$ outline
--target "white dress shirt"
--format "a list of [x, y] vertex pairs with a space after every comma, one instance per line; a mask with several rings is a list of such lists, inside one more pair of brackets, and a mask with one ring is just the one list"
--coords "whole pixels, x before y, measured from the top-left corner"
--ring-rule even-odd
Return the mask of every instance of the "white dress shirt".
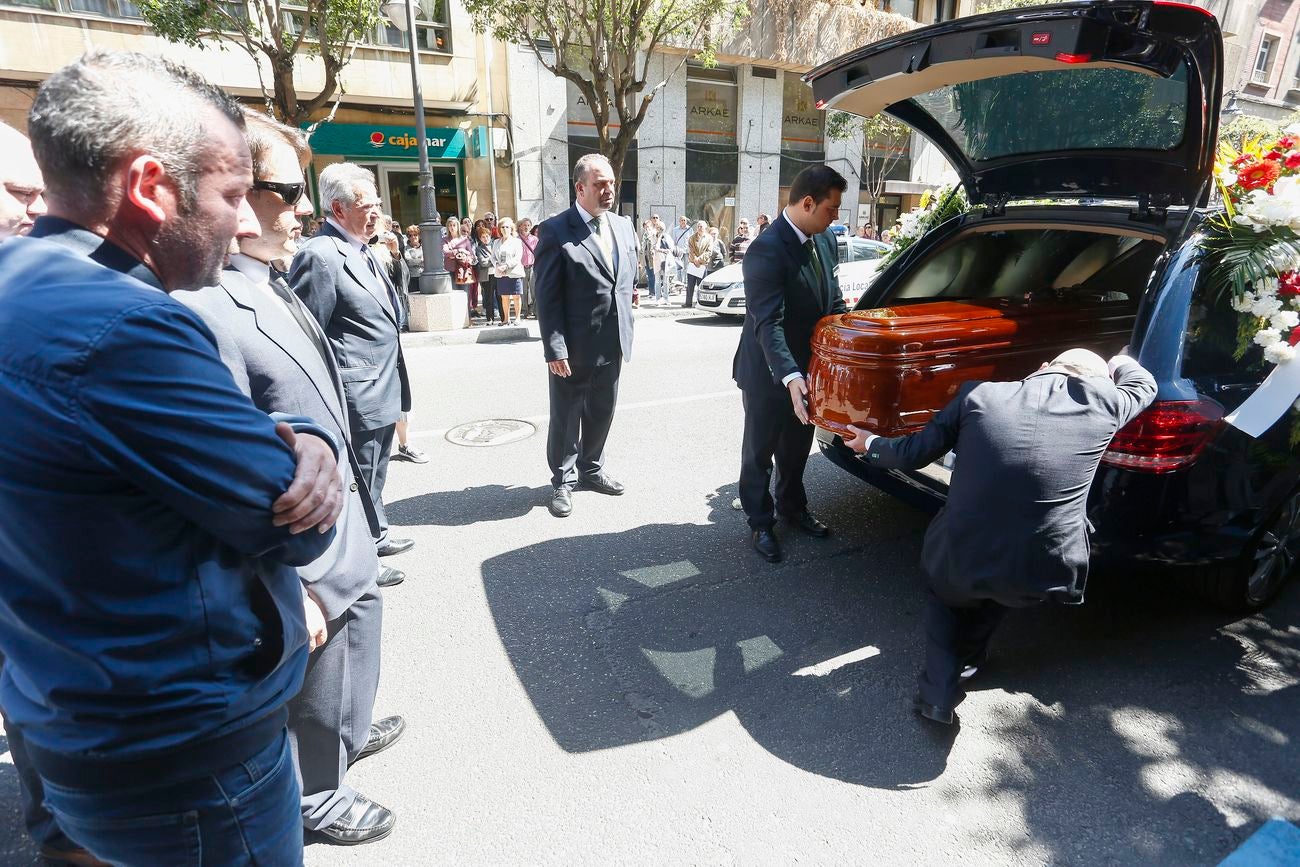
[[612, 229], [608, 222], [606, 214], [602, 214], [598, 217], [589, 213], [579, 204], [575, 201], [575, 207], [584, 223], [590, 225], [593, 220], [598, 220], [598, 229], [595, 234], [600, 247], [608, 265], [613, 269], [614, 263]]

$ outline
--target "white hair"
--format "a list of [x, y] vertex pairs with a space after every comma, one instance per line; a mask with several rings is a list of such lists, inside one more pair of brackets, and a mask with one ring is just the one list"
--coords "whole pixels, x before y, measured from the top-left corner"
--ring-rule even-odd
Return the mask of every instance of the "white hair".
[[322, 204], [326, 211], [330, 211], [334, 202], [339, 202], [350, 207], [368, 191], [378, 191], [374, 173], [356, 164], [344, 162], [326, 166], [319, 175], [319, 185]]
[[1073, 348], [1060, 353], [1048, 366], [1049, 368], [1080, 377], [1109, 377], [1109, 370], [1106, 361], [1098, 355], [1090, 350], [1079, 348]]

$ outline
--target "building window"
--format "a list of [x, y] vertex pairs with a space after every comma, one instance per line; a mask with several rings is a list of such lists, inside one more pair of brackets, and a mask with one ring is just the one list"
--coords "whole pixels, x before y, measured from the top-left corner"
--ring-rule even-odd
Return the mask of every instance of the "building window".
[[[416, 45], [420, 51], [443, 53], [451, 53], [451, 32], [447, 0], [416, 0]], [[367, 40], [376, 45], [404, 49], [408, 48], [407, 33], [403, 32], [381, 17], [377, 32]]]
[[920, 20], [916, 18], [917, 8], [917, 0], [872, 0], [871, 4], [877, 9], [881, 11], [897, 14], [915, 20]]
[[726, 67], [705, 67], [688, 63], [686, 103], [686, 196], [684, 214], [692, 220], [703, 220], [728, 232], [735, 226], [735, 199], [738, 181], [739, 163], [737, 131], [738, 113], [738, 89], [735, 69]]
[[1264, 35], [1260, 42], [1252, 75], [1252, 83], [1261, 84], [1269, 84], [1272, 68], [1276, 53], [1278, 37], [1270, 35]]
[[957, 0], [936, 0], [934, 24], [955, 19], [957, 16]]
[[111, 18], [134, 19], [141, 19], [139, 8], [129, 0], [0, 0], [0, 6], [15, 6], [25, 8], [84, 15], [86, 14]]

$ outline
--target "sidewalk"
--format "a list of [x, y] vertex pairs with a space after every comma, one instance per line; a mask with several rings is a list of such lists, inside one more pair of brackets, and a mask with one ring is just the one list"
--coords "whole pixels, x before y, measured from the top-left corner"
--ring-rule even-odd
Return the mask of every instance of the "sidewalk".
[[[519, 324], [505, 327], [480, 324], [474, 327], [450, 332], [406, 332], [401, 335], [402, 346], [406, 349], [474, 344], [507, 343], [541, 339], [536, 319], [522, 319]], [[677, 319], [713, 315], [699, 308], [682, 308], [680, 300], [674, 299], [671, 306], [660, 307], [652, 302], [647, 303], [642, 298], [642, 305], [633, 310], [635, 319]]]

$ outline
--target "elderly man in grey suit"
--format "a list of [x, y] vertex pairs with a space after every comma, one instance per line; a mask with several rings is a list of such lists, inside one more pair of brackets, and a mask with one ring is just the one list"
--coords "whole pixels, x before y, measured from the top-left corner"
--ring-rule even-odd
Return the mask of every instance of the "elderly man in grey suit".
[[567, 517], [572, 511], [571, 491], [578, 485], [606, 495], [621, 495], [625, 488], [604, 471], [604, 451], [615, 409], [622, 362], [630, 360], [633, 333], [632, 304], [638, 245], [633, 222], [611, 211], [615, 196], [615, 181], [609, 161], [601, 155], [582, 156], [574, 166], [575, 204], [564, 212], [540, 224], [534, 269], [534, 281], [540, 330], [549, 371], [550, 423], [546, 448], [553, 490], [548, 509], [557, 517]]
[[358, 459], [348, 444], [348, 418], [342, 380], [325, 334], [288, 286], [276, 265], [293, 257], [300, 234], [299, 215], [311, 213], [301, 166], [311, 157], [301, 132], [246, 109], [246, 135], [253, 161], [254, 181], [248, 200], [259, 220], [260, 237], [243, 237], [218, 286], [172, 294], [197, 313], [212, 330], [221, 356], [240, 387], [261, 410], [313, 418], [345, 445], [348, 460], [339, 462], [346, 497], [333, 543], [319, 559], [299, 570], [312, 652], [301, 692], [290, 704], [290, 737], [300, 774], [304, 828], [337, 843], [354, 844], [383, 838], [393, 829], [394, 813], [358, 793], [343, 781], [349, 763], [392, 745], [404, 733], [404, 719], [396, 716], [370, 723], [379, 678], [382, 601], [376, 580], [379, 569], [374, 543], [379, 524], [363, 485]]
[[326, 332], [341, 373], [346, 393], [352, 443], [361, 465], [361, 476], [370, 494], [379, 526], [377, 545], [379, 556], [390, 556], [413, 548], [414, 540], [391, 538], [382, 498], [396, 425], [401, 413], [411, 410], [411, 391], [399, 338], [402, 307], [398, 291], [367, 246], [377, 229], [382, 207], [372, 172], [350, 163], [328, 165], [319, 175], [320, 200], [327, 211], [326, 221], [317, 235], [302, 244], [292, 261], [288, 282]]
[[922, 558], [930, 589], [926, 615], [926, 660], [914, 706], [923, 717], [948, 725], [954, 721], [954, 708], [964, 696], [959, 684], [982, 664], [992, 632], [1008, 607], [1023, 607], [1045, 601], [1079, 604], [1083, 601], [1090, 551], [1086, 510], [1089, 490], [1102, 456], [1115, 433], [1148, 406], [1156, 395], [1155, 379], [1134, 360], [1121, 353], [1108, 363], [1091, 351], [1072, 348], [1020, 382], [965, 383], [955, 398], [918, 433], [886, 440], [850, 425], [853, 437], [844, 442], [873, 467], [918, 469], [955, 450], [957, 455], [946, 503], [926, 532]]

